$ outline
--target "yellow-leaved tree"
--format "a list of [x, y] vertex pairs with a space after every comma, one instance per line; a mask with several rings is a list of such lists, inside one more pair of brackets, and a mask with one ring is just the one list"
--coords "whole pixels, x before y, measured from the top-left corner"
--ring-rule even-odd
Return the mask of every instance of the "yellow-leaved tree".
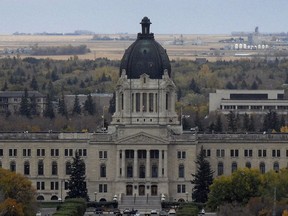
[[20, 215], [30, 216], [35, 215], [36, 211], [35, 189], [32, 187], [32, 183], [25, 177], [20, 174], [13, 172], [0, 168], [0, 194], [1, 196], [0, 215], [13, 215], [22, 216]]

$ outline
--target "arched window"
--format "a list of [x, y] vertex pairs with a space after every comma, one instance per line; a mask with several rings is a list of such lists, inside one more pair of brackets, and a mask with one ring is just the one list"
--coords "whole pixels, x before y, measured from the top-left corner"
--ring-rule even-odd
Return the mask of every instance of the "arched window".
[[42, 160], [41, 159], [38, 163], [38, 175], [44, 175], [44, 165]]
[[260, 171], [263, 175], [265, 172], [265, 163], [263, 162], [261, 162], [259, 166], [260, 170]]
[[44, 196], [43, 195], [39, 195], [39, 197], [38, 195], [36, 199], [39, 201], [43, 201], [44, 200]]
[[66, 170], [65, 168], [66, 172], [66, 175], [70, 175], [71, 173], [71, 162], [67, 161], [66, 164]]
[[225, 174], [224, 173], [224, 166], [222, 162], [219, 162], [218, 165], [217, 169], [218, 171], [218, 176]]
[[52, 164], [52, 175], [58, 175], [58, 166], [56, 161], [53, 161]]
[[251, 167], [251, 163], [250, 162], [246, 162], [245, 166], [247, 166], [245, 167], [250, 169]]
[[153, 164], [152, 167], [152, 174], [151, 172], [152, 176], [151, 174], [152, 178], [157, 178], [158, 176], [158, 166], [155, 164]]
[[182, 164], [180, 164], [178, 168], [178, 177], [180, 178], [184, 178], [184, 170], [185, 172], [184, 165]]
[[279, 163], [278, 162], [274, 162], [273, 166], [273, 170], [276, 172], [279, 172]]
[[30, 175], [30, 164], [27, 160], [25, 163], [24, 161], [24, 175]]
[[237, 169], [237, 163], [235, 162], [233, 162], [231, 167], [231, 171], [232, 173], [236, 171]]
[[54, 194], [51, 198], [51, 200], [55, 200], [54, 201], [58, 200], [58, 197], [55, 195]]
[[139, 172], [139, 178], [145, 178], [145, 166], [144, 165], [140, 165]]
[[106, 165], [105, 164], [101, 164], [100, 169], [100, 177], [106, 177]]
[[15, 172], [16, 172], [16, 162], [15, 161], [11, 161], [10, 164], [10, 171]]

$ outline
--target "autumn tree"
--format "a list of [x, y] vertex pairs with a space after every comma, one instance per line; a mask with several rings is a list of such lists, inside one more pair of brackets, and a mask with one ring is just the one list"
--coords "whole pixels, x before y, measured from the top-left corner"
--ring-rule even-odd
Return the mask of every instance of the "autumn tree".
[[86, 168], [84, 160], [80, 158], [78, 151], [75, 152], [75, 157], [73, 157], [73, 161], [71, 165], [71, 171], [70, 178], [68, 184], [68, 190], [69, 188], [68, 194], [69, 198], [83, 198], [88, 201], [89, 200], [89, 196], [88, 196], [86, 184], [85, 180], [86, 176], [85, 174], [86, 172]]
[[0, 214], [3, 215], [35, 216], [36, 210], [36, 202], [35, 198], [36, 192], [34, 188], [32, 187], [32, 183], [26, 178], [20, 174], [13, 172], [0, 168], [0, 184], [1, 192], [5, 200], [0, 204]]
[[203, 146], [201, 146], [201, 148], [200, 152], [197, 157], [197, 160], [195, 161], [197, 169], [195, 174], [192, 174], [193, 180], [190, 182], [195, 185], [193, 187], [192, 198], [195, 202], [200, 203], [205, 203], [208, 199], [208, 195], [210, 190], [209, 187], [212, 184], [213, 180], [213, 171], [211, 170], [210, 163], [205, 159], [206, 157], [205, 152], [203, 148]]

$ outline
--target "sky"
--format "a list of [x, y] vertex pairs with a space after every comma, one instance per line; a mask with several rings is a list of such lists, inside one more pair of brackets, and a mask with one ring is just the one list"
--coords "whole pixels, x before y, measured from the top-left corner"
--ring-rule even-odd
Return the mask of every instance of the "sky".
[[236, 31], [253, 32], [257, 25], [260, 33], [271, 33], [288, 32], [288, 0], [140, 0], [30, 0], [0, 0], [0, 34], [11, 34], [16, 32], [27, 33], [39, 33], [43, 32], [56, 33], [71, 33], [77, 30], [86, 30], [101, 34], [125, 33], [134, 34], [141, 31], [140, 23], [143, 17], [147, 16], [152, 23], [150, 30], [155, 34], [229, 34]]

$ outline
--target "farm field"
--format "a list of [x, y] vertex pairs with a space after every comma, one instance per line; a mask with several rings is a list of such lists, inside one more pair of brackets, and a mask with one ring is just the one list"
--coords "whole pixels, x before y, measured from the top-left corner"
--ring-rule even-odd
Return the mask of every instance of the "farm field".
[[[70, 45], [74, 46], [85, 45], [92, 51], [84, 55], [77, 55], [79, 59], [85, 59], [106, 58], [114, 60], [119, 60], [123, 57], [124, 52], [134, 40], [92, 40], [93, 35], [54, 35], [0, 35], [0, 52], [6, 49], [28, 48], [36, 45], [40, 47], [45, 46], [61, 46]], [[220, 58], [223, 60], [233, 60], [235, 57], [234, 52], [227, 50], [223, 53], [219, 53], [220, 49], [228, 44], [219, 43], [218, 41], [232, 37], [229, 35], [182, 35], [182, 39], [180, 35], [155, 35], [155, 39], [167, 50], [170, 60], [184, 59], [195, 60], [196, 58], [203, 57], [210, 61], [214, 61]], [[37, 58], [43, 58], [60, 59], [64, 60], [71, 57], [66, 55], [62, 55], [60, 56], [33, 56]], [[181, 45], [175, 44], [175, 40], [177, 42], [181, 39], [185, 42]], [[30, 55], [24, 54], [18, 54], [21, 58], [27, 57]], [[120, 35], [106, 35], [112, 38], [119, 36]], [[133, 38], [136, 38], [136, 35], [128, 35]], [[3, 53], [0, 57], [6, 57]]]

